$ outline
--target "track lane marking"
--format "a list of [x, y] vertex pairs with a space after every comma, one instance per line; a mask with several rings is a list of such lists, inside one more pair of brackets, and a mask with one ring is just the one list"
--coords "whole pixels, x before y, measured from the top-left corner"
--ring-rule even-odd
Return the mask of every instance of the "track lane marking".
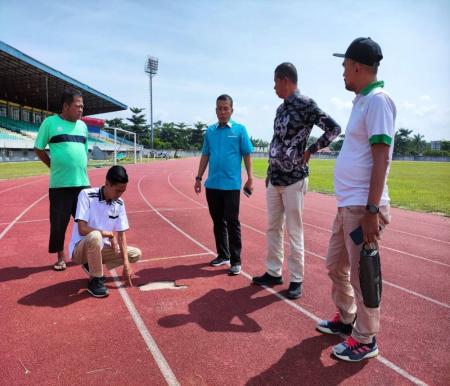
[[[383, 279], [383, 283], [389, 286], [391, 286], [399, 290], [433, 303], [442, 307], [450, 309], [450, 305], [448, 304], [411, 290], [398, 285], [394, 284]], [[206, 208], [208, 208], [199, 202], [194, 200], [173, 186], [169, 178], [176, 172], [172, 172], [168, 177], [168, 182], [170, 186], [174, 188], [174, 190], [188, 199], [192, 201], [196, 202]], [[255, 232], [266, 236], [266, 233], [258, 229], [246, 224], [241, 221], [241, 226], [245, 227], [254, 231]], [[305, 252], [311, 255], [319, 258], [326, 261], [326, 258], [323, 256], [315, 253], [306, 249], [305, 248]], [[284, 241], [285, 246], [290, 244], [286, 241]], [[255, 207], [256, 208], [265, 211], [265, 210]]]
[[123, 287], [115, 269], [110, 270], [113, 276], [114, 282], [136, 326], [155, 361], [167, 383], [170, 386], [180, 386], [180, 384], [154, 339], [148, 329], [125, 288]]
[[209, 255], [212, 253], [206, 252], [202, 253], [199, 253], [182, 255], [174, 256], [163, 257], [155, 258], [150, 259], [140, 260], [137, 262], [138, 264], [146, 262], [150, 262], [163, 260], [167, 260], [183, 258], [194, 257]]
[[4, 237], [13, 226], [17, 223], [19, 219], [25, 215], [30, 209], [46, 197], [48, 196], [48, 193], [44, 194], [44, 195], [34, 202], [19, 214], [0, 234], [0, 240]]
[[[204, 245], [199, 242], [155, 209], [155, 207], [146, 199], [141, 190], [141, 183], [145, 176], [140, 178], [138, 185], [138, 190], [144, 202], [146, 202], [148, 206], [155, 210], [155, 213], [176, 230], [192, 241], [206, 251], [214, 254], [214, 252]], [[412, 375], [394, 363], [379, 355], [375, 358], [381, 363], [403, 377], [409, 380], [413, 383], [417, 385], [423, 386], [427, 384], [418, 378]], [[263, 286], [267, 291], [274, 295], [287, 304], [301, 312], [303, 314], [316, 322], [320, 320], [316, 315], [307, 310], [290, 300], [281, 295], [269, 287]], [[246, 271], [241, 271], [242, 276], [247, 277], [251, 282], [252, 278]], [[191, 197], [185, 196], [191, 200]]]
[[[415, 258], [419, 259], [435, 264], [441, 265], [446, 267], [450, 267], [450, 264], [445, 263], [435, 260], [424, 257], [406, 252], [393, 248], [382, 245], [381, 244], [379, 248], [388, 250], [405, 255]], [[303, 224], [316, 229], [329, 233], [331, 233], [331, 230], [327, 228], [322, 227], [312, 224], [305, 222], [303, 222]], [[246, 205], [264, 212], [267, 213], [267, 210], [253, 205], [251, 204], [246, 203], [243, 205]], [[392, 230], [389, 226], [388, 230], [389, 232]]]

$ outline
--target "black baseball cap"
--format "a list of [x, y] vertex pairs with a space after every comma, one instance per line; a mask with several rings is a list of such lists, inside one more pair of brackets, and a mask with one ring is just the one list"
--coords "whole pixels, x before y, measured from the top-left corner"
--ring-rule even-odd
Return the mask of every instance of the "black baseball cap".
[[381, 61], [383, 57], [382, 53], [381, 48], [378, 43], [374, 41], [369, 37], [367, 38], [361, 37], [354, 40], [349, 46], [344, 54], [333, 53], [333, 56], [339, 57], [348, 58], [360, 63], [371, 66], [377, 64]]

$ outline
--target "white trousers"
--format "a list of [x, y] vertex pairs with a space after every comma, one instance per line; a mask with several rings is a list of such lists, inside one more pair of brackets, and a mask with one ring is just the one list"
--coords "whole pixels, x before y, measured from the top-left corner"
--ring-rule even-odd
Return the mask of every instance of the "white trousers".
[[284, 256], [284, 225], [286, 222], [287, 227], [289, 242], [288, 268], [290, 273], [290, 282], [302, 282], [304, 274], [304, 241], [302, 215], [304, 200], [308, 185], [308, 177], [288, 186], [274, 186], [269, 183], [267, 190], [267, 198], [268, 218], [267, 241], [268, 250], [267, 259], [267, 271], [270, 275], [278, 277], [282, 276], [282, 267]]

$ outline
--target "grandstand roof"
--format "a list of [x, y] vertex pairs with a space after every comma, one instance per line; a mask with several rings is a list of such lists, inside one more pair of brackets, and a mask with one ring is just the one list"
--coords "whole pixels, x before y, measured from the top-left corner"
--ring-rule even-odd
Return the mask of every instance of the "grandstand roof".
[[[122, 110], [128, 109], [126, 105], [38, 61], [5, 43], [0, 40], [0, 98], [11, 102], [53, 112], [59, 112], [61, 95], [64, 88], [69, 87], [79, 89], [83, 94], [84, 106], [84, 115], [91, 115]], [[47, 86], [48, 88], [48, 106], [47, 103]]]

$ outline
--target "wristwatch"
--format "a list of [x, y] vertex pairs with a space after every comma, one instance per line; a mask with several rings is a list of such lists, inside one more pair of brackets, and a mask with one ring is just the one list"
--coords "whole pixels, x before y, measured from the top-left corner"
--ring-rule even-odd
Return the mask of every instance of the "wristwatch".
[[202, 177], [198, 176], [196, 176], [195, 179], [197, 181], [202, 181]]
[[367, 204], [365, 208], [370, 214], [375, 214], [379, 213], [379, 207], [373, 204]]

